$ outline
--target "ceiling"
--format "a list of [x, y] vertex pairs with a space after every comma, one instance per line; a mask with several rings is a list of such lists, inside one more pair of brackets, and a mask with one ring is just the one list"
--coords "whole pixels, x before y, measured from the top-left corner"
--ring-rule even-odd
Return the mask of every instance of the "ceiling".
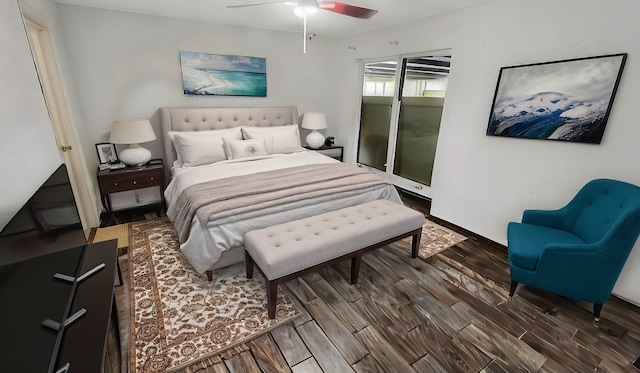
[[[277, 0], [53, 0], [59, 3], [131, 12], [189, 20], [273, 30], [302, 32], [302, 19], [293, 14], [293, 6], [282, 3], [274, 3], [256, 6], [227, 9], [228, 5], [265, 2], [273, 2]], [[307, 32], [330, 37], [345, 37], [390, 27], [491, 2], [498, 0], [343, 0], [347, 4], [379, 10], [371, 19], [359, 19], [323, 10], [308, 16]]]

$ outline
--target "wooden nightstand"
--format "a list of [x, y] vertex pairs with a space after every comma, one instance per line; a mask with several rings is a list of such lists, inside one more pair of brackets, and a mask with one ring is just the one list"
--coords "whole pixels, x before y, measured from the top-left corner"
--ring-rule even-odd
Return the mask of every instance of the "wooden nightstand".
[[160, 188], [161, 204], [163, 210], [166, 209], [166, 205], [163, 192], [166, 184], [164, 162], [160, 159], [153, 159], [153, 164], [149, 164], [142, 166], [132, 167], [116, 170], [98, 170], [97, 176], [102, 203], [107, 212], [107, 218], [111, 221], [112, 207], [109, 195], [113, 193], [128, 191], [156, 186]]
[[341, 161], [343, 160], [343, 146], [323, 146], [319, 148], [314, 149], [307, 146], [304, 146], [305, 149], [316, 151], [320, 153], [330, 157], [338, 160]]

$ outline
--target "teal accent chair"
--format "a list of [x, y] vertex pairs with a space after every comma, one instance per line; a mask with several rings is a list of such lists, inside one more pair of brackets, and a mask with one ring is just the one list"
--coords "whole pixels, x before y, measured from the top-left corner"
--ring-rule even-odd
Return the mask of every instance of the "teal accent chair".
[[607, 179], [597, 179], [587, 183], [567, 205], [557, 210], [525, 210], [521, 223], [509, 222], [507, 234], [511, 283], [510, 298], [512, 297], [519, 283], [576, 300], [594, 304], [594, 319], [598, 322], [603, 303], [607, 300], [640, 233], [640, 187], [625, 182]]

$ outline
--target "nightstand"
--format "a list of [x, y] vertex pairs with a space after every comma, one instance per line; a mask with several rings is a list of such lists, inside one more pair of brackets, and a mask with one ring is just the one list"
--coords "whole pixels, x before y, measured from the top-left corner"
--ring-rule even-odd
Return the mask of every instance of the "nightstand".
[[314, 149], [307, 146], [304, 146], [305, 149], [316, 151], [320, 153], [330, 157], [338, 160], [341, 161], [343, 160], [343, 146], [323, 146], [319, 148]]
[[112, 208], [111, 200], [109, 195], [113, 193], [128, 191], [156, 186], [160, 188], [161, 204], [163, 211], [166, 207], [163, 191], [166, 184], [164, 162], [160, 159], [155, 159], [143, 166], [135, 166], [117, 170], [98, 170], [97, 176], [102, 204], [106, 210], [109, 221], [111, 220]]

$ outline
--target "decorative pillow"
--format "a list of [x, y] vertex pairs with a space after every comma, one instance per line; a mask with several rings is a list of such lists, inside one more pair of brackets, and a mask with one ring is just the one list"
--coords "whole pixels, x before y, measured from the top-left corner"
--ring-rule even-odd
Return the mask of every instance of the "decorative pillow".
[[299, 130], [297, 125], [287, 125], [283, 126], [261, 127], [252, 127], [242, 126], [243, 138], [247, 139], [251, 139], [273, 137], [271, 145], [267, 140], [267, 150], [269, 154], [280, 153], [286, 154], [296, 152], [303, 150], [300, 140]]
[[264, 156], [268, 155], [266, 147], [265, 139], [252, 139], [248, 140], [227, 140], [229, 145], [230, 150], [232, 155], [232, 159], [237, 159], [251, 157]]
[[172, 131], [167, 133], [172, 140], [177, 154], [178, 160], [182, 167], [188, 167], [212, 163], [227, 159], [223, 146], [222, 135], [231, 139], [242, 139], [242, 133], [240, 127], [227, 129], [203, 131], [190, 131], [186, 132]]

